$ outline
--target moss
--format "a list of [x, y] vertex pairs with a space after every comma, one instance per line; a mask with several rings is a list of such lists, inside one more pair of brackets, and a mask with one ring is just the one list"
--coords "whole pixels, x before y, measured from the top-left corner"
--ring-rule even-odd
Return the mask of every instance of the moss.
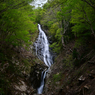
[[88, 69], [87, 74], [90, 74], [90, 71]]
[[56, 73], [58, 74], [54, 74], [53, 78], [54, 82], [60, 81], [61, 79], [61, 75], [63, 74], [59, 73]]
[[2, 88], [0, 88], [0, 95], [4, 95], [4, 92]]
[[70, 80], [67, 80], [66, 84], [68, 85], [72, 82]]

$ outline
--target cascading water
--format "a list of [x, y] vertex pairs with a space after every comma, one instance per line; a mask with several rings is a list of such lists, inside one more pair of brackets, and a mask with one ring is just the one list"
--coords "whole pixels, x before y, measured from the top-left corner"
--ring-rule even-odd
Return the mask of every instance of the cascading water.
[[46, 76], [46, 74], [48, 71], [51, 65], [52, 64], [53, 64], [52, 56], [50, 52], [49, 51], [49, 43], [47, 37], [44, 32], [41, 28], [40, 24], [38, 24], [39, 34], [39, 35], [35, 43], [36, 55], [37, 55], [39, 59], [43, 60], [44, 62], [48, 67], [49, 68], [45, 71], [42, 71], [41, 78], [41, 82], [40, 86], [37, 90], [38, 94], [42, 94], [44, 85], [44, 80]]

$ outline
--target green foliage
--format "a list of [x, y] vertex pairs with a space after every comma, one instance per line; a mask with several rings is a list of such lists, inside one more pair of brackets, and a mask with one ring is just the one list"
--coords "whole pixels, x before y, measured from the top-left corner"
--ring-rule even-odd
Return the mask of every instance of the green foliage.
[[[42, 25], [49, 28], [51, 27], [51, 25], [57, 22], [57, 16], [56, 18], [57, 10], [59, 10], [59, 8], [55, 8], [51, 7], [51, 2], [47, 2], [43, 7], [44, 12], [45, 11], [42, 17], [41, 22]], [[47, 6], [48, 6], [48, 7], [47, 8]]]
[[41, 20], [43, 15], [45, 12], [45, 10], [40, 8], [38, 8], [34, 10], [35, 20], [35, 22], [40, 23], [40, 19]]
[[61, 29], [57, 26], [59, 25], [57, 21], [56, 23], [52, 24], [51, 29], [50, 27], [49, 35], [51, 35], [51, 40], [54, 42], [49, 46], [52, 47], [54, 52], [59, 53], [61, 49], [61, 38], [62, 36], [60, 32], [61, 32]]
[[64, 58], [64, 62], [68, 68], [69, 67], [71, 69], [72, 69], [74, 65], [73, 66], [74, 60], [72, 55], [68, 55]]
[[[30, 1], [33, 1], [31, 0], [1, 0], [0, 3], [0, 94], [3, 95], [12, 95], [11, 90], [14, 88], [11, 86], [13, 82], [18, 83], [20, 78], [22, 77], [22, 71], [28, 71], [29, 65], [30, 67], [29, 61], [28, 59], [23, 57], [20, 50], [23, 45], [25, 49], [27, 47], [34, 41], [34, 40], [37, 34], [37, 25], [35, 22], [34, 24], [35, 20], [36, 17], [33, 10], [32, 11], [32, 6], [29, 5]], [[18, 49], [19, 47], [19, 51]]]
[[3, 95], [4, 95], [3, 89], [1, 87], [0, 89], [0, 94]]
[[[59, 23], [53, 23], [51, 27], [49, 32], [50, 34], [50, 36], [51, 34], [53, 38], [57, 37], [55, 36], [58, 29], [59, 29], [58, 24]], [[59, 31], [58, 30], [58, 32], [59, 32]]]
[[[87, 38], [88, 40], [89, 35], [90, 37], [92, 33], [93, 34], [94, 29], [95, 31], [95, 19], [94, 21], [95, 17], [94, 14], [95, 16], [95, 10], [85, 2], [83, 1], [78, 1], [75, 5], [73, 9], [72, 8], [71, 17], [72, 17], [70, 22], [75, 25], [72, 27], [72, 31], [76, 37], [78, 37], [80, 38], [76, 40], [80, 40], [78, 41], [78, 45], [79, 43], [82, 44], [83, 44], [83, 41], [85, 44], [86, 40]], [[92, 30], [93, 28], [93, 32]]]
[[48, 1], [47, 3], [43, 5], [43, 7], [44, 9], [48, 9], [50, 7], [50, 3]]
[[73, 59], [77, 59], [78, 57], [78, 53], [76, 48], [74, 48], [73, 53]]
[[54, 52], [59, 53], [61, 49], [60, 44], [59, 44], [55, 42], [49, 46], [52, 48]]
[[[59, 27], [63, 28], [61, 29], [61, 33], [65, 35], [60, 35], [64, 37], [64, 41], [65, 43], [73, 37], [74, 39], [74, 36], [77, 37], [76, 44], [76, 46], [79, 46], [84, 44], [88, 42], [89, 37], [93, 35], [95, 38], [95, 32], [94, 34], [95, 28], [95, 9], [94, 4], [95, 6], [95, 2], [94, 0], [88, 1], [90, 0], [84, 1], [86, 0], [79, 0], [81, 1], [77, 0], [62, 0], [64, 1], [60, 0], [50, 0], [52, 1], [47, 2], [51, 4], [49, 5], [53, 7], [51, 8], [48, 7], [47, 10], [45, 17], [44, 18], [43, 16], [44, 20], [42, 20], [42, 24], [47, 24], [48, 27], [49, 25], [49, 29], [51, 33], [52, 36], [53, 34], [53, 39], [55, 40], [56, 30], [57, 32], [56, 27], [57, 29], [56, 25], [54, 28], [54, 26], [56, 22], [59, 23]], [[56, 14], [50, 11], [54, 8], [55, 8]], [[67, 23], [71, 24], [68, 26], [66, 26], [66, 22]], [[58, 20], [54, 21], [55, 17], [55, 15], [56, 15], [56, 19]], [[59, 40], [56, 40], [58, 41], [54, 41], [58, 43]], [[64, 34], [64, 29], [66, 30]], [[61, 40], [59, 37], [57, 38]], [[65, 23], [63, 22], [62, 21], [65, 21]], [[51, 16], [49, 15], [52, 14]], [[51, 21], [49, 20], [52, 19]], [[62, 24], [60, 23], [62, 22]]]
[[[0, 20], [0, 25], [1, 23], [0, 27], [0, 31], [2, 31], [0, 35], [1, 36], [1, 40], [5, 41], [8, 45], [11, 44], [15, 46], [20, 45], [24, 44], [22, 43], [27, 43], [27, 45], [29, 41], [31, 36], [30, 34], [35, 32], [35, 26], [34, 28], [35, 24], [34, 26], [33, 21], [31, 21], [29, 15], [32, 13], [29, 11], [32, 11], [32, 9], [28, 11], [27, 12], [27, 7], [29, 10], [30, 6], [28, 5], [27, 4], [24, 8], [24, 6], [16, 9], [17, 8], [10, 9], [12, 10], [7, 10], [7, 9], [3, 12], [0, 14], [1, 19]], [[4, 6], [2, 7], [5, 7], [6, 6], [7, 8], [7, 3], [9, 2], [2, 2]], [[13, 3], [11, 0], [10, 3], [12, 2], [13, 6], [15, 6], [15, 0]], [[11, 8], [9, 5], [8, 8]], [[31, 32], [31, 33], [29, 32], [30, 30]]]
[[62, 77], [61, 74], [62, 73], [58, 73], [54, 75], [53, 78], [54, 82], [60, 81]]

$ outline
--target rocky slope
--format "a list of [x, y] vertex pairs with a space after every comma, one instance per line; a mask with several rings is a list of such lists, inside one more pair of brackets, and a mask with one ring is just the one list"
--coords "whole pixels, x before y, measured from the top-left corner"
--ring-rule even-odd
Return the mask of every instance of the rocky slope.
[[[76, 49], [74, 47], [74, 41], [71, 41], [70, 43], [65, 46], [67, 47], [63, 49], [63, 50], [55, 60], [55, 63], [52, 65], [51, 70], [50, 76], [47, 78], [45, 86], [44, 93], [43, 95], [95, 95], [95, 50], [90, 48], [90, 49], [87, 50], [89, 51], [85, 51], [85, 48], [81, 47]], [[85, 54], [83, 53], [86, 52]]]

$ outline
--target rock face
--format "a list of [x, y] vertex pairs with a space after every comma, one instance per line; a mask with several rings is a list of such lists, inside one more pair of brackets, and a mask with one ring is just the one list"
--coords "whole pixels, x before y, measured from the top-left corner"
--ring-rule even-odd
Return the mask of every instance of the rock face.
[[33, 95], [35, 93], [35, 89], [31, 86], [29, 80], [29, 76], [25, 74], [23, 74], [23, 78], [19, 78], [19, 82], [17, 83], [12, 83], [11, 86], [12, 87], [11, 92], [13, 94], [7, 94], [10, 95]]
[[22, 91], [26, 91], [27, 89], [27, 87], [24, 81], [20, 81], [21, 83], [21, 85], [19, 86], [15, 85], [15, 88], [18, 90]]
[[43, 71], [47, 70], [48, 67], [42, 64], [35, 64], [35, 65], [31, 67], [30, 78], [29, 78], [32, 85], [36, 90], [38, 87], [40, 87], [41, 80], [41, 76], [42, 72]]

